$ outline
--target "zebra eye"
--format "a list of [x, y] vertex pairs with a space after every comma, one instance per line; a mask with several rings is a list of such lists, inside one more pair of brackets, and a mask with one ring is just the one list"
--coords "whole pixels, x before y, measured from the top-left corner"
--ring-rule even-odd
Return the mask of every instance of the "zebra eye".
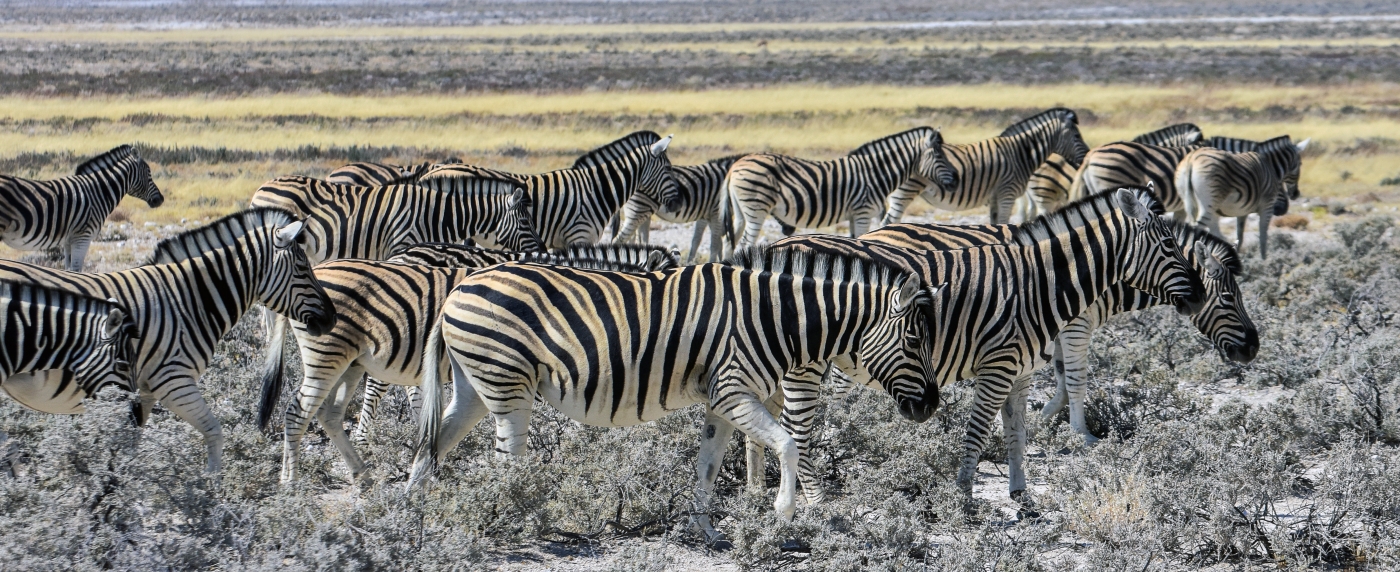
[[1176, 249], [1176, 242], [1173, 237], [1169, 236], [1165, 236], [1162, 241], [1162, 242], [1167, 248]]
[[1230, 292], [1224, 292], [1220, 294], [1220, 298], [1224, 303], [1231, 304], [1235, 304], [1235, 295]]

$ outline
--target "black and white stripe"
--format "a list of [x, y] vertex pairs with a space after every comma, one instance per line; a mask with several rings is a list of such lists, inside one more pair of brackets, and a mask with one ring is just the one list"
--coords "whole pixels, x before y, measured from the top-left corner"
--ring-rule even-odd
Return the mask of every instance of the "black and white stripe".
[[1150, 186], [1157, 199], [1167, 212], [1178, 213], [1177, 218], [1183, 218], [1185, 205], [1176, 183], [1176, 170], [1182, 161], [1195, 147], [1170, 147], [1131, 142], [1117, 142], [1094, 148], [1086, 156], [1069, 192], [1069, 200], [1075, 200], [1114, 189], [1131, 186]]
[[[0, 280], [0, 389], [25, 406], [42, 412], [66, 414], [83, 413], [82, 401], [108, 385], [116, 385], [128, 391], [136, 391], [131, 379], [131, 363], [134, 358], [133, 338], [136, 329], [126, 310], [117, 302], [39, 285]], [[59, 370], [51, 375], [37, 373]]]
[[1237, 153], [1211, 148], [1196, 149], [1184, 158], [1178, 167], [1176, 185], [1182, 196], [1187, 220], [1203, 226], [1220, 237], [1219, 216], [1236, 217], [1237, 248], [1242, 248], [1248, 214], [1258, 214], [1260, 256], [1267, 258], [1267, 232], [1272, 216], [1287, 213], [1290, 195], [1284, 180], [1289, 168], [1286, 154], [1296, 156], [1296, 149], [1289, 143], [1285, 146], [1269, 146], [1266, 151]]
[[1164, 147], [1188, 147], [1200, 144], [1204, 134], [1199, 127], [1191, 123], [1179, 123], [1133, 137], [1132, 142]]
[[[695, 260], [701, 240], [707, 228], [711, 231], [710, 260], [717, 261], [725, 256], [724, 239], [732, 222], [723, 218], [724, 212], [720, 204], [726, 199], [723, 191], [725, 178], [730, 166], [745, 155], [733, 155], [690, 166], [672, 166], [672, 173], [677, 186], [678, 201], [669, 208], [661, 208], [644, 195], [634, 194], [623, 211], [644, 218], [633, 226], [640, 243], [649, 242], [649, 225], [647, 221], [652, 214], [668, 222], [680, 224], [695, 223], [690, 249], [686, 259], [687, 264]], [[618, 237], [618, 240], [626, 240], [630, 237]]]
[[906, 184], [890, 197], [886, 224], [898, 222], [909, 204], [918, 196], [937, 208], [958, 212], [989, 205], [992, 224], [1003, 224], [1010, 219], [1016, 200], [1024, 195], [1031, 175], [1051, 153], [1059, 154], [1073, 164], [1079, 165], [1088, 149], [1079, 133], [1077, 113], [1057, 107], [1014, 124], [997, 137], [965, 145], [942, 145], [943, 151], [956, 174], [955, 185], [942, 181], [932, 185], [927, 179]]
[[[425, 361], [452, 360], [454, 399], [443, 417], [440, 373], [430, 368], [421, 386], [425, 395], [419, 452], [410, 484], [419, 480], [489, 411], [496, 419], [498, 453], [523, 454], [530, 412], [537, 396], [571, 418], [590, 425], [617, 427], [652, 421], [699, 402], [708, 406], [698, 466], [697, 504], [702, 515], [734, 426], [779, 453], [784, 478], [775, 505], [781, 517], [790, 519], [795, 509], [797, 446], [764, 405], [782, 394], [778, 383], [786, 371], [810, 362], [838, 360], [864, 379], [875, 379], [894, 397], [902, 416], [922, 422], [937, 406], [937, 391], [925, 381], [931, 350], [924, 307], [929, 295], [918, 277], [889, 266], [847, 258], [787, 252], [744, 251], [725, 264], [707, 264], [640, 276], [517, 263], [497, 265], [466, 278], [447, 299], [439, 326], [432, 332]], [[700, 527], [713, 535], [708, 518], [700, 517]]]
[[149, 166], [130, 145], [122, 145], [78, 165], [75, 176], [43, 181], [0, 175], [0, 241], [17, 250], [43, 250], [59, 248], [64, 254], [64, 268], [81, 272], [87, 251], [106, 220], [125, 194], [143, 200], [152, 208], [159, 207], [165, 200], [152, 179]]
[[345, 165], [330, 172], [325, 179], [327, 183], [358, 186], [383, 186], [397, 184], [410, 184], [416, 182], [419, 177], [435, 164], [428, 162], [411, 165], [400, 165], [366, 162], [357, 162]]
[[[533, 205], [534, 225], [546, 248], [557, 249], [576, 244], [596, 244], [604, 235], [604, 230], [610, 219], [636, 194], [646, 195], [655, 204], [672, 205], [676, 200], [676, 189], [666, 152], [672, 137], [662, 138], [649, 130], [634, 133], [592, 151], [579, 158], [571, 168], [532, 175], [518, 175], [470, 165], [436, 165], [420, 178], [418, 184], [448, 188], [453, 182], [482, 177], [496, 177], [516, 181], [525, 187]], [[623, 217], [627, 224], [640, 224], [640, 217]], [[625, 225], [618, 235], [630, 236], [633, 230]]]
[[920, 127], [869, 142], [846, 156], [827, 161], [814, 161], [777, 154], [755, 154], [742, 157], [729, 168], [722, 192], [729, 197], [721, 206], [734, 216], [734, 224], [743, 228], [742, 237], [736, 242], [739, 247], [755, 244], [761, 233], [762, 225], [770, 215], [789, 228], [822, 228], [849, 221], [852, 237], [864, 233], [886, 208], [886, 198], [917, 175], [923, 180], [936, 179], [950, 185], [957, 185], [957, 176], [944, 154], [941, 134], [933, 128]]
[[129, 270], [97, 274], [82, 274], [0, 260], [0, 278], [71, 290], [102, 299], [114, 299], [130, 311], [140, 339], [132, 373], [142, 401], [136, 417], [143, 422], [156, 401], [202, 433], [208, 450], [208, 470], [214, 474], [220, 470], [223, 438], [221, 425], [200, 394], [197, 383], [220, 340], [255, 302], [305, 324], [314, 332], [327, 332], [334, 324], [335, 314], [332, 304], [313, 277], [308, 259], [298, 242], [304, 224], [285, 211], [253, 208], [160, 242], [148, 264]]

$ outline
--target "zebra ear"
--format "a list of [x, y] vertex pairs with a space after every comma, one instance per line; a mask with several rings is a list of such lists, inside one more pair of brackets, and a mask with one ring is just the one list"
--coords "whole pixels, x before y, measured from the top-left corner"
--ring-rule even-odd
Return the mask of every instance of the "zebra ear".
[[1310, 142], [1310, 138], [1307, 138], [1302, 141], [1296, 144], [1296, 148], [1299, 153], [1303, 152], [1308, 146]]
[[526, 198], [524, 190], [517, 187], [512, 193], [507, 204], [509, 208], [518, 208]]
[[651, 154], [655, 157], [661, 157], [667, 150], [674, 136], [675, 135], [669, 135], [664, 138], [651, 145], [650, 150]]
[[300, 235], [304, 227], [304, 222], [299, 220], [288, 224], [280, 229], [276, 232], [275, 245], [280, 248], [284, 248], [295, 242]]
[[126, 312], [119, 307], [114, 307], [110, 309], [108, 314], [102, 325], [102, 338], [107, 339], [115, 337], [122, 328], [126, 320]]
[[1115, 194], [1116, 201], [1120, 209], [1129, 217], [1141, 221], [1146, 221], [1150, 219], [1151, 215], [1150, 211], [1140, 203], [1132, 191], [1127, 188], [1120, 188]]
[[1213, 254], [1208, 251], [1204, 244], [1197, 242], [1195, 248], [1197, 258], [1206, 271], [1207, 276], [1214, 277], [1222, 276], [1226, 271], [1224, 264], [1217, 258]]
[[648, 270], [655, 271], [660, 268], [665, 264], [665, 255], [659, 250], [652, 250], [648, 256], [646, 266]]
[[891, 307], [891, 314], [895, 316], [902, 315], [906, 313], [917, 303], [921, 288], [921, 280], [915, 275], [907, 275], [898, 286], [894, 294]]

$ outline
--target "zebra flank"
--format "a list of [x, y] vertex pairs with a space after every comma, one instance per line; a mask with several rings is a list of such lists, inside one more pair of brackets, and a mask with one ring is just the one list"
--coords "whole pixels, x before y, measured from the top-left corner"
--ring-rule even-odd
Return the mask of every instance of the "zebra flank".
[[208, 456], [208, 471], [215, 474], [221, 469], [222, 427], [198, 391], [197, 380], [207, 366], [219, 341], [255, 302], [304, 323], [317, 332], [326, 332], [334, 325], [335, 311], [325, 292], [315, 282], [305, 253], [298, 243], [303, 224], [285, 211], [263, 208], [243, 211], [160, 242], [148, 264], [128, 270], [96, 274], [78, 274], [11, 261], [0, 261], [0, 278], [61, 288], [104, 299], [114, 299], [131, 313], [139, 341], [132, 375], [141, 390], [137, 421], [144, 421], [156, 400], [204, 435]]
[[334, 184], [370, 187], [375, 186], [384, 186], [396, 184], [410, 184], [416, 182], [421, 175], [435, 164], [427, 162], [411, 165], [397, 165], [367, 162], [357, 162], [345, 165], [330, 172], [326, 177], [326, 182]]
[[[1214, 136], [1205, 143], [1206, 146], [1234, 153], [1259, 152], [1267, 157], [1276, 174], [1284, 183], [1288, 200], [1297, 200], [1300, 196], [1299, 182], [1301, 166], [1301, 154], [1308, 146], [1310, 138], [1293, 145], [1290, 136], [1284, 135], [1263, 142], [1220, 136]], [[1275, 212], [1276, 215], [1286, 214], [1287, 202], [1282, 205], [1282, 212]]]
[[[389, 261], [341, 260], [324, 263], [314, 269], [318, 283], [328, 294], [336, 310], [336, 326], [318, 336], [294, 321], [292, 326], [301, 354], [304, 375], [299, 391], [285, 412], [283, 482], [295, 481], [301, 441], [309, 425], [315, 411], [356, 478], [364, 471], [364, 462], [352, 444], [366, 440], [365, 429], [389, 385], [417, 387], [423, 375], [423, 354], [430, 330], [452, 288], [478, 268], [448, 265], [427, 266], [403, 262], [402, 258]], [[561, 254], [483, 252], [514, 257], [531, 264], [555, 265], [639, 274], [678, 267], [677, 255], [664, 248], [633, 245], [576, 246]], [[345, 437], [344, 420], [348, 397], [354, 395], [361, 377], [368, 373], [360, 424], [352, 438]], [[275, 400], [263, 400], [258, 419], [270, 419]], [[457, 252], [479, 256], [484, 250], [457, 246]], [[433, 254], [448, 251], [443, 245], [431, 245]]]
[[918, 174], [951, 185], [958, 183], [956, 175], [945, 157], [941, 133], [928, 127], [919, 127], [869, 142], [846, 156], [828, 161], [814, 161], [777, 154], [755, 154], [742, 157], [729, 168], [724, 184], [728, 210], [743, 227], [743, 235], [737, 242], [738, 247], [753, 245], [758, 241], [763, 223], [770, 215], [786, 226], [797, 228], [821, 228], [849, 220], [852, 236], [863, 234], [884, 210], [887, 197]]
[[[644, 131], [631, 134], [590, 152], [579, 158], [571, 168], [532, 175], [520, 175], [467, 165], [436, 165], [419, 178], [418, 184], [432, 186], [492, 176], [517, 182], [524, 187], [533, 205], [534, 226], [546, 248], [557, 249], [576, 244], [595, 244], [602, 238], [608, 221], [636, 194], [646, 195], [653, 203], [665, 206], [676, 203], [676, 189], [666, 152], [672, 136], [663, 138], [653, 132]], [[626, 217], [618, 236], [630, 237], [640, 220], [638, 216]]]
[[957, 211], [989, 206], [992, 224], [1004, 224], [1010, 219], [1016, 199], [1024, 195], [1031, 175], [1052, 153], [1059, 155], [1075, 166], [1081, 163], [1088, 149], [1080, 134], [1077, 115], [1071, 110], [1056, 107], [1013, 124], [996, 137], [970, 144], [958, 145], [943, 144], [942, 149], [957, 176], [955, 184], [916, 179], [901, 187], [889, 198], [889, 209], [884, 221], [885, 225], [898, 222], [911, 202], [920, 196], [936, 208]]
[[[1031, 175], [1027, 184], [1026, 194], [1027, 200], [1034, 208], [1036, 213], [1042, 214], [1056, 211], [1070, 200], [1070, 193], [1078, 168], [1063, 157], [1056, 153], [1051, 153], [1045, 160]], [[1026, 216], [1022, 222], [1032, 217]]]
[[302, 176], [281, 176], [263, 183], [252, 195], [249, 202], [250, 208], [268, 207], [284, 210], [296, 217], [304, 219], [319, 206], [332, 203], [346, 193], [368, 192], [371, 187], [356, 187], [331, 183], [325, 180]]
[[[782, 373], [811, 361], [843, 359], [892, 395], [902, 416], [922, 422], [937, 406], [937, 391], [928, 386], [924, 369], [932, 358], [924, 307], [929, 295], [919, 278], [888, 265], [845, 257], [765, 250], [741, 251], [726, 264], [707, 264], [641, 275], [515, 263], [493, 266], [463, 280], [444, 303], [443, 314], [431, 336], [425, 360], [452, 360], [453, 404], [444, 417], [440, 376], [449, 368], [429, 368], [421, 383], [425, 407], [420, 419], [420, 444], [409, 486], [421, 480], [488, 410], [496, 420], [498, 453], [523, 454], [530, 411], [538, 397], [571, 418], [587, 424], [614, 427], [653, 421], [697, 402], [709, 405], [698, 463], [697, 511], [705, 513], [721, 459], [734, 426], [779, 452], [784, 476], [774, 508], [788, 520], [795, 510], [797, 445], [763, 405], [778, 394]], [[706, 516], [697, 519], [710, 539], [716, 535]]]
[[1131, 142], [1164, 147], [1189, 147], [1202, 143], [1203, 133], [1199, 127], [1191, 123], [1181, 123], [1172, 125], [1134, 137]]
[[[1136, 188], [1099, 194], [1021, 226], [950, 228], [952, 236], [937, 235], [918, 250], [905, 249], [916, 242], [912, 225], [879, 230], [858, 240], [835, 237], [796, 237], [777, 242], [773, 247], [867, 257], [880, 262], [912, 268], [927, 282], [962, 285], [935, 298], [930, 317], [935, 350], [930, 382], [940, 386], [975, 377], [976, 396], [966, 435], [959, 483], [968, 488], [997, 411], [1005, 407], [1011, 426], [1007, 431], [1012, 467], [1011, 492], [1025, 490], [1024, 475], [1020, 466], [1024, 443], [1024, 402], [1027, 376], [1050, 360], [1050, 346], [1061, 330], [1082, 312], [1094, 304], [1113, 283], [1123, 282], [1173, 302], [1181, 312], [1195, 312], [1203, 303], [1203, 283], [1181, 258], [1172, 233], [1139, 197], [1148, 197], [1147, 189]], [[792, 375], [783, 382], [784, 395], [810, 400], [815, 380]], [[788, 426], [810, 424], [810, 417], [787, 417]], [[969, 241], [999, 239], [1000, 243], [966, 247]], [[880, 243], [885, 235], [897, 237], [892, 246]]]
[[1184, 211], [1184, 203], [1181, 193], [1176, 184], [1176, 169], [1183, 159], [1193, 151], [1193, 147], [1169, 147], [1130, 142], [1118, 142], [1094, 148], [1086, 156], [1069, 193], [1070, 200], [1079, 200], [1085, 197], [1123, 187], [1138, 187], [1150, 185], [1156, 197], [1166, 211], [1175, 213]]
[[18, 250], [44, 250], [58, 248], [64, 253], [64, 268], [73, 271], [81, 271], [89, 247], [100, 231], [103, 224], [125, 194], [145, 201], [152, 209], [164, 203], [164, 198], [152, 179], [149, 166], [130, 145], [122, 145], [88, 160], [77, 167], [73, 176], [43, 181], [0, 175], [0, 242]]
[[1270, 220], [1277, 213], [1286, 213], [1289, 199], [1289, 191], [1283, 179], [1288, 168], [1284, 160], [1277, 157], [1293, 149], [1291, 144], [1284, 147], [1271, 147], [1265, 152], [1233, 153], [1213, 148], [1201, 148], [1193, 151], [1183, 159], [1176, 172], [1177, 188], [1182, 194], [1186, 219], [1210, 230], [1220, 237], [1219, 216], [1236, 217], [1237, 248], [1243, 248], [1246, 221], [1249, 214], [1258, 214], [1260, 257], [1267, 258], [1267, 233]]
[[[47, 413], [74, 414], [84, 412], [82, 400], [93, 396], [107, 385], [116, 385], [127, 391], [136, 391], [131, 379], [131, 363], [134, 357], [132, 342], [135, 326], [126, 310], [116, 302], [49, 287], [0, 279], [0, 353], [0, 389], [28, 408]], [[48, 370], [62, 370], [51, 375], [34, 375]]]

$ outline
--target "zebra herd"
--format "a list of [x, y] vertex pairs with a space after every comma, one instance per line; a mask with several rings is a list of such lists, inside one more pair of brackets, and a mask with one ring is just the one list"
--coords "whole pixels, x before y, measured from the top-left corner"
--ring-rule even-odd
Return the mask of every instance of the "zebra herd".
[[[762, 451], [774, 450], [782, 473], [774, 509], [791, 519], [799, 485], [809, 503], [825, 498], [810, 452], [821, 387], [875, 386], [892, 397], [898, 415], [918, 423], [930, 418], [949, 383], [972, 379], [974, 395], [957, 482], [967, 490], [999, 412], [1008, 446], [1011, 496], [1023, 499], [1027, 400], [1031, 373], [1053, 362], [1059, 389], [1041, 415], [1052, 416], [1068, 404], [1071, 427], [1092, 444], [1084, 419], [1088, 339], [1110, 316], [1170, 303], [1230, 360], [1250, 362], [1260, 343], [1237, 287], [1245, 216], [1258, 214], [1262, 258], [1268, 221], [1298, 196], [1301, 144], [1285, 136], [1262, 142], [1204, 136], [1186, 123], [1092, 149], [1083, 142], [1074, 111], [1058, 108], [1022, 120], [991, 139], [968, 145], [945, 144], [940, 129], [920, 127], [872, 141], [835, 160], [817, 161], [771, 153], [728, 156], [695, 166], [671, 166], [667, 154], [672, 138], [639, 131], [589, 152], [565, 169], [527, 176], [454, 161], [403, 166], [356, 162], [325, 177], [279, 176], [254, 191], [248, 209], [162, 241], [148, 262], [125, 271], [81, 273], [87, 246], [124, 193], [158, 207], [163, 199], [137, 149], [125, 145], [83, 163], [74, 176], [45, 182], [0, 177], [0, 238], [15, 249], [62, 249], [65, 269], [0, 260], [0, 387], [23, 405], [47, 413], [81, 413], [83, 400], [110, 384], [138, 394], [133, 417], [142, 424], [157, 402], [203, 434], [211, 476], [221, 471], [222, 428], [198, 389], [217, 343], [252, 306], [262, 306], [268, 346], [257, 423], [267, 428], [284, 392], [283, 354], [289, 330], [302, 357], [301, 383], [285, 407], [282, 482], [296, 481], [301, 441], [315, 416], [357, 480], [370, 468], [360, 454], [380, 398], [394, 385], [408, 387], [421, 409], [411, 491], [488, 412], [495, 421], [498, 454], [524, 454], [531, 410], [541, 402], [584, 424], [617, 427], [649, 422], [699, 403], [706, 407], [697, 470], [695, 525], [711, 540], [718, 540], [706, 508], [733, 430], [748, 438], [749, 483], [762, 484]], [[989, 207], [990, 225], [900, 224], [915, 197], [949, 210]], [[677, 250], [647, 244], [651, 217], [697, 225], [684, 265]], [[759, 245], [764, 221], [771, 215], [787, 232], [849, 223], [850, 237], [809, 233]], [[345, 432], [345, 414], [363, 382], [365, 398], [353, 436]], [[1239, 218], [1237, 244], [1226, 243], [1215, 224], [1221, 215]], [[693, 265], [705, 230], [711, 234], [709, 263]]]

